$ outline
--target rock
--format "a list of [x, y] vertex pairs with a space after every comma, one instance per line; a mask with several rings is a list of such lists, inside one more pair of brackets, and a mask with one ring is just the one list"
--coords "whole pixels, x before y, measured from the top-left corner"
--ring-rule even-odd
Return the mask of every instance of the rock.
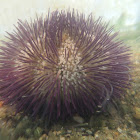
[[84, 123], [84, 119], [80, 116], [76, 115], [74, 117], [73, 115], [73, 120], [81, 124]]
[[72, 133], [72, 130], [67, 130], [67, 133], [70, 134]]
[[57, 136], [61, 134], [61, 131], [53, 131], [53, 133], [56, 137]]
[[44, 134], [38, 139], [41, 140], [46, 140], [47, 139], [47, 135], [45, 134]]
[[60, 137], [60, 140], [65, 140], [65, 137]]
[[135, 119], [140, 120], [140, 108], [138, 107], [134, 107], [134, 115], [133, 115]]
[[[52, 131], [49, 131], [48, 136], [48, 140], [59, 140], [61, 139], [55, 135]], [[58, 139], [58, 138], [59, 138], [60, 139]]]
[[96, 138], [94, 139], [96, 139], [100, 138], [99, 137], [98, 133], [97, 135], [96, 133], [94, 137]]
[[90, 135], [92, 135], [94, 133], [90, 130], [86, 130], [86, 132]]
[[122, 133], [122, 129], [121, 129], [118, 127], [117, 129], [119, 133]]
[[81, 132], [84, 132], [86, 129], [82, 127], [81, 129], [80, 127]]

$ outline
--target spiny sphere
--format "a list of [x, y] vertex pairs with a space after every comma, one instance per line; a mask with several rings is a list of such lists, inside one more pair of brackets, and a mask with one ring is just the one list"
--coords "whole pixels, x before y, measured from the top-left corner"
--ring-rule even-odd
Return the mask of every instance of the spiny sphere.
[[0, 48], [0, 95], [5, 104], [15, 105], [17, 112], [23, 111], [24, 113], [28, 113], [34, 116], [40, 116], [44, 118], [48, 118], [51, 120], [55, 120], [59, 118], [65, 118], [76, 113], [81, 115], [85, 115], [93, 113], [100, 108], [102, 109], [108, 101], [123, 94], [123, 90], [129, 86], [129, 48], [124, 45], [121, 40], [115, 39], [118, 33], [112, 33], [113, 27], [109, 28], [107, 24], [103, 24], [100, 17], [96, 21], [92, 15], [90, 15], [88, 17], [73, 10], [72, 12], [68, 11], [62, 11], [60, 12], [56, 11], [49, 13], [45, 18], [37, 16], [36, 20], [28, 22], [19, 20], [15, 30], [11, 33], [8, 33], [8, 41], [2, 41], [3, 44]]

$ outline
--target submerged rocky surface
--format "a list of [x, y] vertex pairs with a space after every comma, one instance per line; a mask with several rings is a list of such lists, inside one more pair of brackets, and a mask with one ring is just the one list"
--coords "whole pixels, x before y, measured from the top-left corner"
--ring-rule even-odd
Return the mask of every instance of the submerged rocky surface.
[[86, 118], [83, 118], [76, 113], [72, 118], [68, 118], [67, 122], [60, 121], [57, 123], [53, 124], [49, 127], [47, 127], [47, 122], [45, 122], [40, 119], [33, 120], [27, 116], [23, 116], [19, 113], [15, 116], [15, 110], [13, 106], [12, 107], [3, 105], [0, 101], [0, 140], [103, 140], [139, 140], [140, 138], [140, 81], [140, 39], [138, 36], [137, 39], [130, 40], [126, 40], [126, 43], [132, 46], [132, 59], [133, 63], [132, 76], [132, 86], [121, 100], [114, 101], [114, 104], [107, 104], [107, 112], [99, 113], [93, 115]]

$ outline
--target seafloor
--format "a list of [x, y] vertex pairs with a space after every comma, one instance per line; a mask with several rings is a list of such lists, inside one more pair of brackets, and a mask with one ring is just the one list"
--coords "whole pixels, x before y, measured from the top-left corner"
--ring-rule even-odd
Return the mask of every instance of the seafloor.
[[107, 107], [107, 112], [94, 115], [85, 118], [79, 117], [81, 116], [76, 115], [69, 119], [65, 122], [60, 121], [60, 122], [54, 124], [48, 128], [40, 119], [33, 121], [30, 117], [26, 116], [23, 117], [20, 113], [14, 116], [15, 111], [14, 107], [4, 106], [0, 101], [0, 140], [140, 140], [140, 32], [136, 31], [122, 32], [120, 38], [124, 39], [124, 42], [130, 46], [131, 46], [132, 55], [131, 60], [133, 63], [133, 69], [131, 69], [131, 73], [132, 77], [131, 85], [132, 85], [130, 89], [126, 91], [127, 93], [123, 96], [121, 100], [116, 100], [115, 103], [117, 105], [109, 104]]

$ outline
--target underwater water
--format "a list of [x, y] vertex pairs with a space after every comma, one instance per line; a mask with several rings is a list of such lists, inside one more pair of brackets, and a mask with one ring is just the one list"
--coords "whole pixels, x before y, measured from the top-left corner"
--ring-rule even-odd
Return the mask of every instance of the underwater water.
[[[137, 11], [131, 13], [126, 7], [124, 10], [117, 10], [118, 14], [113, 13], [118, 18], [114, 20], [109, 24], [114, 24], [114, 31], [120, 31], [119, 38], [123, 40], [126, 45], [130, 46], [131, 52], [131, 56], [132, 68], [130, 71], [132, 80], [130, 81], [131, 87], [125, 91], [127, 93], [121, 99], [115, 100], [114, 104], [111, 103], [107, 105], [107, 110], [108, 111], [91, 115], [84, 118], [77, 114], [67, 119], [67, 121], [59, 121], [49, 126], [47, 122], [45, 122], [38, 118], [34, 120], [29, 116], [23, 116], [22, 113], [18, 113], [15, 117], [15, 110], [14, 106], [3, 105], [3, 101], [0, 101], [0, 140], [140, 140], [140, 19]], [[4, 24], [4, 22], [0, 22], [2, 26], [0, 36], [1, 40], [5, 39], [4, 35], [5, 35], [4, 31], [11, 30], [13, 28], [12, 24], [16, 24], [16, 18], [11, 20], [10, 20], [9, 24]], [[99, 12], [103, 16], [105, 16], [106, 20], [112, 18], [112, 13], [109, 17], [109, 11], [104, 14], [101, 12], [104, 4], [96, 2], [98, 9], [96, 13]], [[64, 1], [61, 1], [62, 4], [57, 3], [56, 5], [54, 0], [52, 4], [50, 4], [53, 8], [64, 9], [68, 7], [68, 5], [65, 6]], [[84, 0], [85, 1], [78, 1], [76, 9], [84, 9], [82, 6], [88, 2]], [[38, 5], [41, 9], [45, 9], [45, 7], [37, 1], [35, 1], [34, 7]], [[129, 5], [135, 2], [135, 3], [138, 1], [129, 1]], [[33, 8], [32, 13], [34, 13], [36, 8]], [[109, 0], [110, 5], [114, 1]], [[90, 0], [88, 5], [93, 4]], [[108, 1], [102, 0], [105, 4]], [[28, 3], [32, 6], [32, 1]], [[30, 7], [29, 7], [24, 11], [28, 11]], [[42, 10], [38, 11], [40, 12], [46, 13]], [[121, 6], [121, 2], [117, 4]], [[131, 9], [136, 9], [135, 6]], [[96, 7], [89, 7], [91, 9]], [[49, 1], [45, 4], [52, 2]], [[16, 0], [14, 4], [16, 5]], [[113, 11], [113, 9], [110, 10]], [[19, 18], [22, 19], [22, 17]]]

